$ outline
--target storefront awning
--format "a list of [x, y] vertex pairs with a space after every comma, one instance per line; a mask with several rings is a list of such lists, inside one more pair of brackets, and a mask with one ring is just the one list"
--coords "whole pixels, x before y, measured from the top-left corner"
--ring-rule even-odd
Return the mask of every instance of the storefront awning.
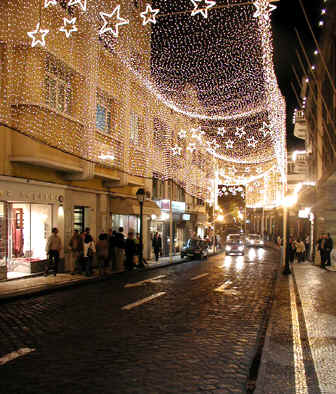
[[[140, 215], [140, 207], [139, 203], [136, 199], [126, 198], [111, 198], [111, 210], [112, 214], [131, 215]], [[144, 203], [144, 207], [143, 211], [144, 215], [155, 215], [159, 217], [161, 215], [161, 211], [155, 202], [147, 199]]]

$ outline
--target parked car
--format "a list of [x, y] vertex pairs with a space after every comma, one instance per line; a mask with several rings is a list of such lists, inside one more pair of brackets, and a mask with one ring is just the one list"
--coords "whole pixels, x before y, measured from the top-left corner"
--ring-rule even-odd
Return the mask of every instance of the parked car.
[[259, 234], [249, 234], [246, 238], [246, 246], [249, 247], [262, 247], [264, 246], [264, 242], [262, 238]]
[[195, 239], [189, 239], [186, 243], [182, 248], [181, 253], [181, 258], [188, 257], [192, 259], [201, 259], [207, 258], [208, 254], [208, 242], [206, 241]]
[[245, 249], [244, 238], [239, 234], [229, 234], [227, 237], [225, 251], [227, 256], [228, 255], [244, 255], [245, 253]]

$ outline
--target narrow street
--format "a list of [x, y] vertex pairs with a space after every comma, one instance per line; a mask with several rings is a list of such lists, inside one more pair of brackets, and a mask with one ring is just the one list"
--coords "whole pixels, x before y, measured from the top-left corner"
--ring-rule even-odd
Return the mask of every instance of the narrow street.
[[124, 273], [108, 281], [3, 305], [0, 323], [0, 357], [28, 347], [29, 352], [1, 365], [0, 392], [13, 393], [114, 393], [241, 393], [246, 391], [251, 365], [255, 356], [261, 336], [265, 334], [265, 323], [271, 307], [276, 276], [279, 265], [279, 253], [270, 249], [251, 249], [242, 257], [232, 257], [221, 254], [206, 261], [195, 261], [176, 266], [145, 272]]

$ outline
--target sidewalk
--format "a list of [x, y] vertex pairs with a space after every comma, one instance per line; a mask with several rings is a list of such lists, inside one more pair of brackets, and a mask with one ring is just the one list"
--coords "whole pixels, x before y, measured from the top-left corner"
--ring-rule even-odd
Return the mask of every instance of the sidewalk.
[[[90, 283], [108, 279], [126, 271], [108, 271], [106, 276], [102, 278], [99, 277], [97, 269], [91, 277], [87, 277], [82, 275], [72, 275], [68, 273], [61, 273], [56, 276], [50, 275], [48, 277], [42, 276], [37, 276], [8, 281], [4, 282], [0, 282], [0, 303], [10, 301], [19, 298], [48, 293], [50, 292], [75, 286], [84, 285]], [[148, 261], [148, 266], [146, 266], [145, 270], [155, 269], [171, 265], [170, 261], [170, 257], [164, 257], [159, 259], [159, 262], [155, 262], [154, 260]], [[184, 263], [191, 260], [185, 259], [181, 259], [180, 255], [175, 255], [173, 258], [173, 265]]]
[[336, 302], [336, 274], [313, 265], [309, 262], [291, 265], [292, 276], [283, 276], [280, 270], [276, 287], [276, 292], [265, 342], [255, 393], [259, 394], [280, 393], [284, 394], [301, 392], [306, 393], [310, 392], [327, 394], [336, 393], [336, 372], [334, 366], [336, 358]]

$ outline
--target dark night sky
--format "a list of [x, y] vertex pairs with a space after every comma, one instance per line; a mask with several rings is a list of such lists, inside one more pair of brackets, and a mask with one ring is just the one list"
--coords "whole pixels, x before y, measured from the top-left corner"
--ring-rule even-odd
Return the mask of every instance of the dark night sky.
[[[296, 98], [290, 84], [292, 80], [295, 84], [299, 93], [299, 88], [292, 70], [293, 65], [297, 71], [302, 71], [297, 60], [296, 50], [300, 50], [294, 29], [297, 28], [308, 52], [312, 54], [315, 48], [313, 40], [306, 22], [298, 0], [282, 0], [277, 4], [278, 8], [273, 12], [272, 25], [274, 41], [274, 52], [275, 70], [282, 93], [285, 97], [287, 102], [287, 139], [289, 152], [295, 148], [300, 148], [304, 146], [304, 141], [294, 137], [292, 119], [294, 109], [298, 106]], [[303, 3], [312, 25], [318, 35], [319, 29], [317, 26], [321, 12], [323, 0], [303, 0]]]

